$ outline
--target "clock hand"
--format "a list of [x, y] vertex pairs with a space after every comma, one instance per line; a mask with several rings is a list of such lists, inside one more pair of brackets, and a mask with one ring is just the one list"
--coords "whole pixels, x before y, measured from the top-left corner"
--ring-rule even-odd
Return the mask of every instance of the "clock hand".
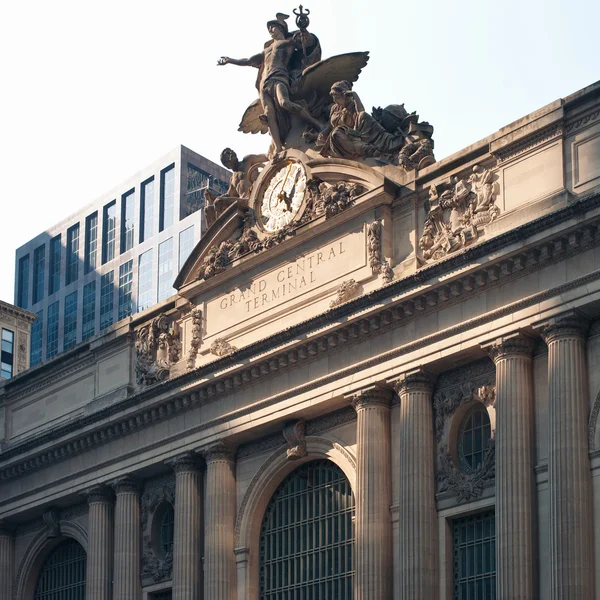
[[291, 205], [294, 197], [296, 184], [297, 184], [298, 178], [300, 171], [296, 171], [296, 172], [290, 192], [286, 201], [286, 205], [287, 209], [291, 211]]
[[290, 162], [286, 174], [282, 187], [282, 188], [278, 195], [278, 199], [282, 200], [287, 203], [286, 198], [285, 187], [293, 163]]

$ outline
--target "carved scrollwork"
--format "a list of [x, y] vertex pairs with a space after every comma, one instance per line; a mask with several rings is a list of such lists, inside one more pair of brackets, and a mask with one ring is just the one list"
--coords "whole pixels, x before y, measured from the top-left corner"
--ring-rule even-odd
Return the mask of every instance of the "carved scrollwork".
[[428, 214], [424, 224], [424, 229], [419, 244], [424, 260], [438, 260], [471, 244], [478, 239], [487, 225], [496, 219], [500, 211], [494, 203], [498, 192], [497, 176], [489, 169], [476, 165], [468, 179], [452, 178], [448, 184], [441, 186], [432, 185], [429, 192]]
[[360, 287], [360, 285], [353, 279], [349, 279], [351, 280], [344, 281], [337, 290], [337, 294], [335, 298], [329, 304], [330, 308], [333, 308], [348, 301], [356, 295]]
[[44, 524], [46, 528], [46, 534], [48, 538], [55, 538], [61, 536], [60, 515], [57, 509], [52, 508], [44, 513], [43, 513], [42, 517]]
[[142, 577], [152, 578], [153, 582], [159, 582], [169, 578], [171, 575], [173, 564], [173, 555], [172, 548], [168, 551], [163, 560], [155, 555], [151, 539], [147, 539], [144, 544], [142, 573]]
[[283, 429], [283, 435], [288, 445], [287, 454], [288, 459], [295, 460], [305, 457], [307, 453], [305, 436], [306, 428], [306, 424], [302, 419], [294, 422], [286, 424]]
[[192, 323], [190, 347], [187, 360], [187, 367], [189, 371], [195, 367], [195, 362], [202, 339], [202, 311], [198, 308], [196, 308], [191, 311]]
[[458, 503], [467, 502], [481, 496], [485, 487], [486, 483], [493, 480], [495, 476], [495, 443], [493, 437], [489, 442], [481, 466], [477, 470], [472, 473], [467, 474], [462, 472], [456, 468], [454, 461], [446, 446], [442, 446], [439, 451], [437, 479], [439, 493], [448, 492], [456, 494]]
[[355, 202], [356, 198], [365, 192], [365, 188], [359, 184], [341, 181], [333, 184], [326, 183], [317, 178], [312, 178], [307, 183], [307, 189], [309, 194], [309, 198], [307, 208], [301, 222], [309, 221], [324, 214], [327, 219], [332, 217], [342, 212], [352, 206]]
[[220, 357], [228, 356], [232, 354], [237, 351], [237, 348], [229, 343], [226, 339], [218, 338], [212, 344], [210, 348], [210, 352], [214, 355]]
[[179, 360], [181, 348], [177, 323], [173, 323], [166, 315], [160, 315], [141, 327], [137, 332], [135, 347], [137, 360], [135, 365], [137, 383], [141, 385], [150, 385], [167, 379], [173, 364]]

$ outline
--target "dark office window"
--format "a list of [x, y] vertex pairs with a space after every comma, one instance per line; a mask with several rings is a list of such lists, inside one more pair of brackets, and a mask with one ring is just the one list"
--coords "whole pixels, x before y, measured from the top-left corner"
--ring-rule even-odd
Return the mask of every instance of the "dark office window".
[[133, 260], [130, 260], [120, 266], [119, 271], [119, 285], [118, 308], [118, 320], [128, 317], [132, 314], [132, 304], [133, 266]]
[[139, 256], [138, 275], [138, 311], [142, 311], [151, 306], [155, 303], [153, 291], [152, 278], [153, 273], [152, 264], [152, 258], [153, 250], [150, 249]]
[[100, 330], [104, 330], [113, 324], [114, 318], [114, 271], [111, 271], [101, 276], [100, 299]]
[[17, 303], [19, 307], [27, 309], [29, 304], [29, 254], [19, 259], [18, 276], [18, 280]]
[[59, 323], [59, 302], [57, 301], [48, 307], [47, 317], [46, 338], [46, 359], [50, 359], [58, 353]]
[[116, 218], [116, 200], [103, 207], [103, 229], [102, 252], [102, 262], [103, 264], [114, 259], [115, 255]]
[[154, 225], [154, 178], [142, 183], [141, 189], [140, 212], [140, 243], [152, 237]]
[[160, 208], [159, 231], [162, 231], [170, 226], [174, 223], [175, 201], [175, 169], [173, 165], [161, 172], [160, 201]]
[[173, 273], [173, 238], [170, 238], [159, 245], [158, 256], [158, 300], [159, 302], [171, 296], [174, 290], [172, 286], [174, 280]]
[[121, 234], [120, 251], [122, 253], [132, 248], [134, 244], [134, 215], [135, 191], [133, 190], [122, 196], [121, 207]]
[[194, 225], [180, 232], [179, 237], [179, 270], [180, 270], [192, 251], [194, 247]]
[[44, 295], [44, 281], [45, 259], [45, 246], [43, 245], [34, 250], [34, 262], [33, 285], [33, 304], [35, 304], [43, 299]]
[[91, 337], [95, 334], [95, 315], [96, 293], [96, 281], [92, 281], [84, 286], [83, 291], [82, 329], [82, 340], [85, 340]]
[[50, 254], [49, 261], [50, 259], [49, 270], [49, 295], [51, 295], [60, 289], [60, 279], [61, 245], [61, 236], [59, 235], [50, 240]]
[[40, 310], [37, 314], [37, 318], [33, 323], [31, 327], [30, 363], [30, 366], [34, 366], [42, 362], [42, 349], [43, 327], [43, 310]]
[[6, 379], [10, 378], [13, 374], [14, 358], [14, 332], [3, 328], [1, 332], [0, 372], [0, 377]]
[[98, 235], [98, 213], [96, 212], [86, 218], [86, 228], [85, 249], [84, 272], [87, 274], [96, 268]]
[[496, 564], [495, 541], [495, 517], [494, 510], [453, 520], [453, 582], [454, 590], [453, 599], [458, 600], [496, 600]]
[[67, 230], [66, 264], [66, 278], [65, 285], [69, 285], [78, 279], [79, 255], [78, 257], [79, 249], [79, 242], [80, 228], [78, 223]]
[[64, 351], [74, 346], [77, 340], [77, 291], [76, 291], [65, 297], [64, 320], [64, 332], [63, 343]]

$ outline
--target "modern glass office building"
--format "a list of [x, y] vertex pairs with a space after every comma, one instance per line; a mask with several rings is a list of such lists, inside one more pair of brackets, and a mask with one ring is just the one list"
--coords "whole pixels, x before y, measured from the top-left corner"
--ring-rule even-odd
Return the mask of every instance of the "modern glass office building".
[[202, 234], [204, 227], [204, 191], [208, 188], [219, 194], [226, 191], [230, 173], [225, 169], [183, 146], [180, 146], [70, 217], [37, 236], [16, 251], [15, 304], [38, 315], [31, 329], [31, 366], [38, 364], [104, 331], [115, 323], [170, 297], [173, 293], [172, 284], [178, 272]]

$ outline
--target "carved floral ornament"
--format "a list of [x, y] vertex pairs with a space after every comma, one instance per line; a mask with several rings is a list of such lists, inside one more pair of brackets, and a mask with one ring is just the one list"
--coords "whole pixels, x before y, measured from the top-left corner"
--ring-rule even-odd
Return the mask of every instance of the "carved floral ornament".
[[283, 427], [283, 435], [288, 445], [287, 456], [289, 460], [296, 460], [307, 456], [307, 452], [305, 435], [306, 431], [306, 424], [302, 419], [294, 422], [288, 423]]
[[394, 277], [394, 273], [388, 260], [386, 260], [383, 251], [383, 226], [380, 220], [376, 220], [368, 226], [367, 239], [367, 246], [369, 258], [369, 264], [372, 270], [373, 274], [381, 274], [383, 279], [384, 284], [390, 283]]
[[430, 186], [429, 200], [426, 206], [427, 213], [419, 246], [426, 261], [440, 259], [472, 244], [485, 232], [485, 228], [501, 213], [495, 202], [498, 192], [497, 175], [488, 169], [476, 164], [468, 178], [453, 177], [448, 183]]
[[154, 384], [168, 379], [172, 366], [180, 359], [181, 347], [178, 324], [164, 314], [158, 316], [142, 326], [137, 332], [135, 345], [136, 355], [136, 363], [135, 367], [137, 383], [144, 386]]
[[[462, 405], [478, 402], [484, 405], [489, 412], [495, 413], [496, 390], [494, 385], [488, 384], [475, 387], [468, 383], [448, 391], [440, 391], [434, 395], [433, 400], [436, 439], [439, 445], [437, 470], [438, 492], [454, 494], [458, 503], [467, 502], [481, 496], [487, 483], [494, 480], [495, 474], [495, 418], [490, 419], [491, 425], [491, 438], [485, 451], [481, 464], [476, 468], [468, 472], [457, 463], [460, 423], [453, 424], [452, 421], [458, 411], [457, 417], [461, 419], [465, 417], [466, 413], [458, 410]], [[450, 425], [452, 425], [453, 435], [450, 435]]]

